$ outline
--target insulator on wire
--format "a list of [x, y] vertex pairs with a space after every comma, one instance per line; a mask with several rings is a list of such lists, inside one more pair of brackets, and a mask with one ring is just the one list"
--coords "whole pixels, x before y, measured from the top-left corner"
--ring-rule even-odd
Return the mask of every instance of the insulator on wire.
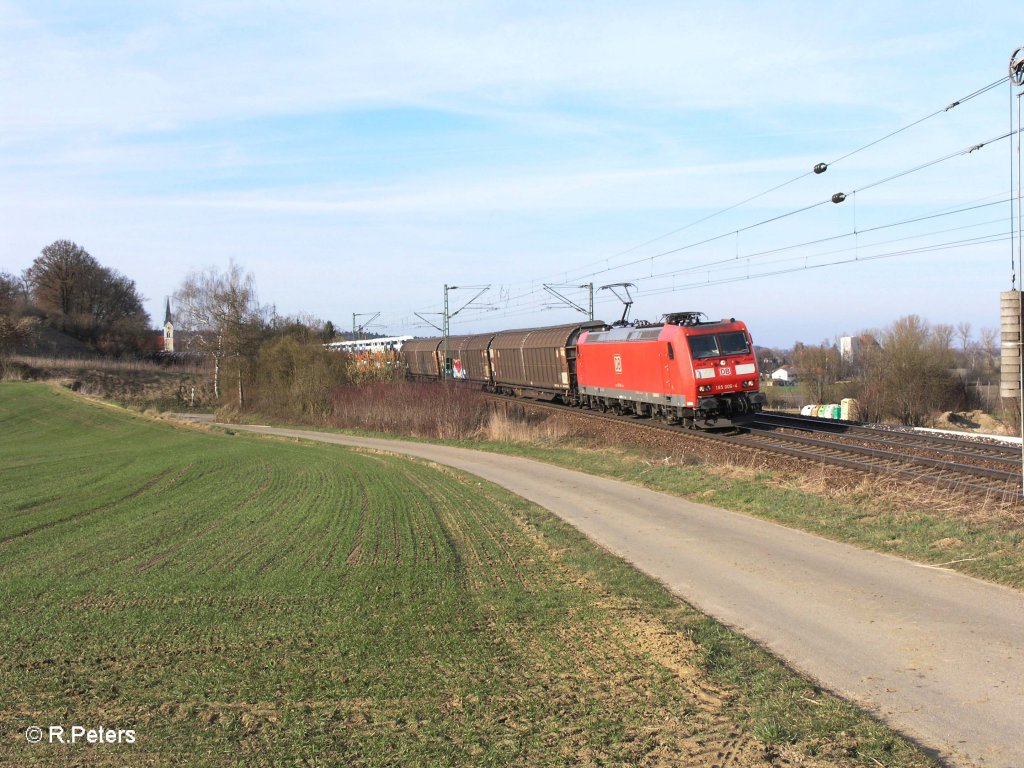
[[827, 170], [828, 166], [826, 163], [817, 163], [813, 168], [814, 174], [819, 174], [823, 173]]
[[1016, 49], [1010, 59], [1009, 73], [1009, 77], [1012, 84], [1017, 86], [1024, 85], [1024, 46]]
[[845, 193], [840, 192], [835, 194], [831, 197], [831, 201], [835, 204], [841, 203], [847, 198]]

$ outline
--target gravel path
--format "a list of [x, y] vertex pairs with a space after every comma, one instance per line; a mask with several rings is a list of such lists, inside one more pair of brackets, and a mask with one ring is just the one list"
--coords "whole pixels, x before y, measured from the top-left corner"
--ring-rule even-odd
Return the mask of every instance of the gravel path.
[[954, 766], [1021, 768], [1024, 757], [1024, 594], [945, 570], [854, 548], [753, 518], [676, 498], [623, 483], [523, 459], [451, 447], [267, 427], [231, 425], [231, 429], [307, 439], [411, 455], [452, 466], [495, 482], [557, 514], [603, 546], [659, 580], [686, 601], [754, 639], [826, 687], [862, 705]]

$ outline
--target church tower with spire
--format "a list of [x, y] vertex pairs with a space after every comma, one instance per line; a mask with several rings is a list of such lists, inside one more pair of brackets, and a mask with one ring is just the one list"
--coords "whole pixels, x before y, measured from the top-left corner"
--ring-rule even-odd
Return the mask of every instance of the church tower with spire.
[[167, 297], [166, 304], [165, 319], [163, 329], [163, 352], [174, 353], [174, 342], [173, 323], [169, 299]]

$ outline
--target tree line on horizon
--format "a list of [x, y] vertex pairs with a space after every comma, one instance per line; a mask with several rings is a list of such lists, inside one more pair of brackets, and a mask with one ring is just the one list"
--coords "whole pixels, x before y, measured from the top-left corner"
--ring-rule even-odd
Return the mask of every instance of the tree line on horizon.
[[[844, 356], [837, 343], [824, 341], [816, 345], [798, 343], [790, 350], [760, 349], [759, 359], [765, 375], [784, 364], [791, 365], [799, 386], [794, 390], [808, 403], [832, 403], [848, 397], [858, 400], [859, 418], [868, 421], [892, 421], [911, 426], [924, 426], [936, 413], [984, 409], [997, 414], [1003, 406], [995, 397], [984, 394], [997, 387], [999, 379], [999, 352], [996, 329], [983, 328], [975, 341], [971, 324], [964, 321], [957, 325], [931, 324], [917, 315], [907, 315], [880, 329], [863, 331], [852, 338], [854, 343]], [[788, 400], [786, 388], [776, 392], [769, 391], [769, 399], [777, 404]]]
[[[250, 386], [263, 393], [276, 392], [275, 397], [263, 396], [264, 403], [274, 399], [298, 403], [305, 411], [322, 409], [332, 387], [368, 375], [353, 368], [349, 356], [324, 349], [323, 344], [346, 336], [337, 332], [333, 323], [309, 316], [280, 317], [273, 306], [259, 304], [254, 277], [232, 261], [226, 270], [212, 269], [190, 272], [174, 294], [175, 355], [162, 355], [164, 361], [208, 362], [216, 400], [223, 405], [233, 400], [238, 407], [246, 405]], [[31, 349], [45, 327], [81, 343], [79, 349], [108, 357], [153, 357], [157, 352], [156, 335], [133, 279], [103, 265], [84, 248], [69, 240], [59, 240], [47, 245], [20, 276], [0, 271], [0, 362], [15, 351]], [[231, 398], [224, 383], [230, 380]]]
[[[342, 337], [331, 322], [309, 316], [279, 317], [273, 306], [259, 303], [254, 276], [232, 261], [225, 270], [213, 268], [189, 273], [173, 295], [176, 352], [209, 361], [216, 402], [239, 408], [254, 406], [308, 415], [330, 411], [334, 388], [367, 378], [394, 376], [395, 370], [361, 370], [348, 356], [324, 349], [323, 343]], [[979, 386], [998, 381], [998, 357], [994, 330], [984, 328], [975, 344], [970, 325], [933, 325], [914, 315], [900, 318], [884, 329], [860, 333], [855, 353], [844, 357], [834, 342], [809, 345], [798, 342], [792, 350], [758, 349], [763, 374], [787, 362], [799, 372], [799, 398], [818, 403], [833, 402], [843, 397], [857, 398], [862, 418], [921, 425], [935, 413], [980, 407]], [[102, 265], [83, 248], [68, 240], [59, 240], [45, 247], [20, 277], [0, 272], [0, 354], [24, 345], [42, 324], [75, 338], [99, 354], [116, 357], [150, 355], [155, 351], [154, 333], [133, 279]]]

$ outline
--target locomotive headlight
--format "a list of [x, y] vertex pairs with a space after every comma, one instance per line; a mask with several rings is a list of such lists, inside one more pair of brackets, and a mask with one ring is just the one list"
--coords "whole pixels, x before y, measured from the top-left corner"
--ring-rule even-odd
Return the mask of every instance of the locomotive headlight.
[[753, 387], [754, 385], [754, 381], [752, 380], [746, 380], [742, 381], [742, 386], [745, 387]]
[[711, 391], [712, 388], [711, 385], [702, 385], [698, 387], [698, 392], [702, 393], [706, 393]]

